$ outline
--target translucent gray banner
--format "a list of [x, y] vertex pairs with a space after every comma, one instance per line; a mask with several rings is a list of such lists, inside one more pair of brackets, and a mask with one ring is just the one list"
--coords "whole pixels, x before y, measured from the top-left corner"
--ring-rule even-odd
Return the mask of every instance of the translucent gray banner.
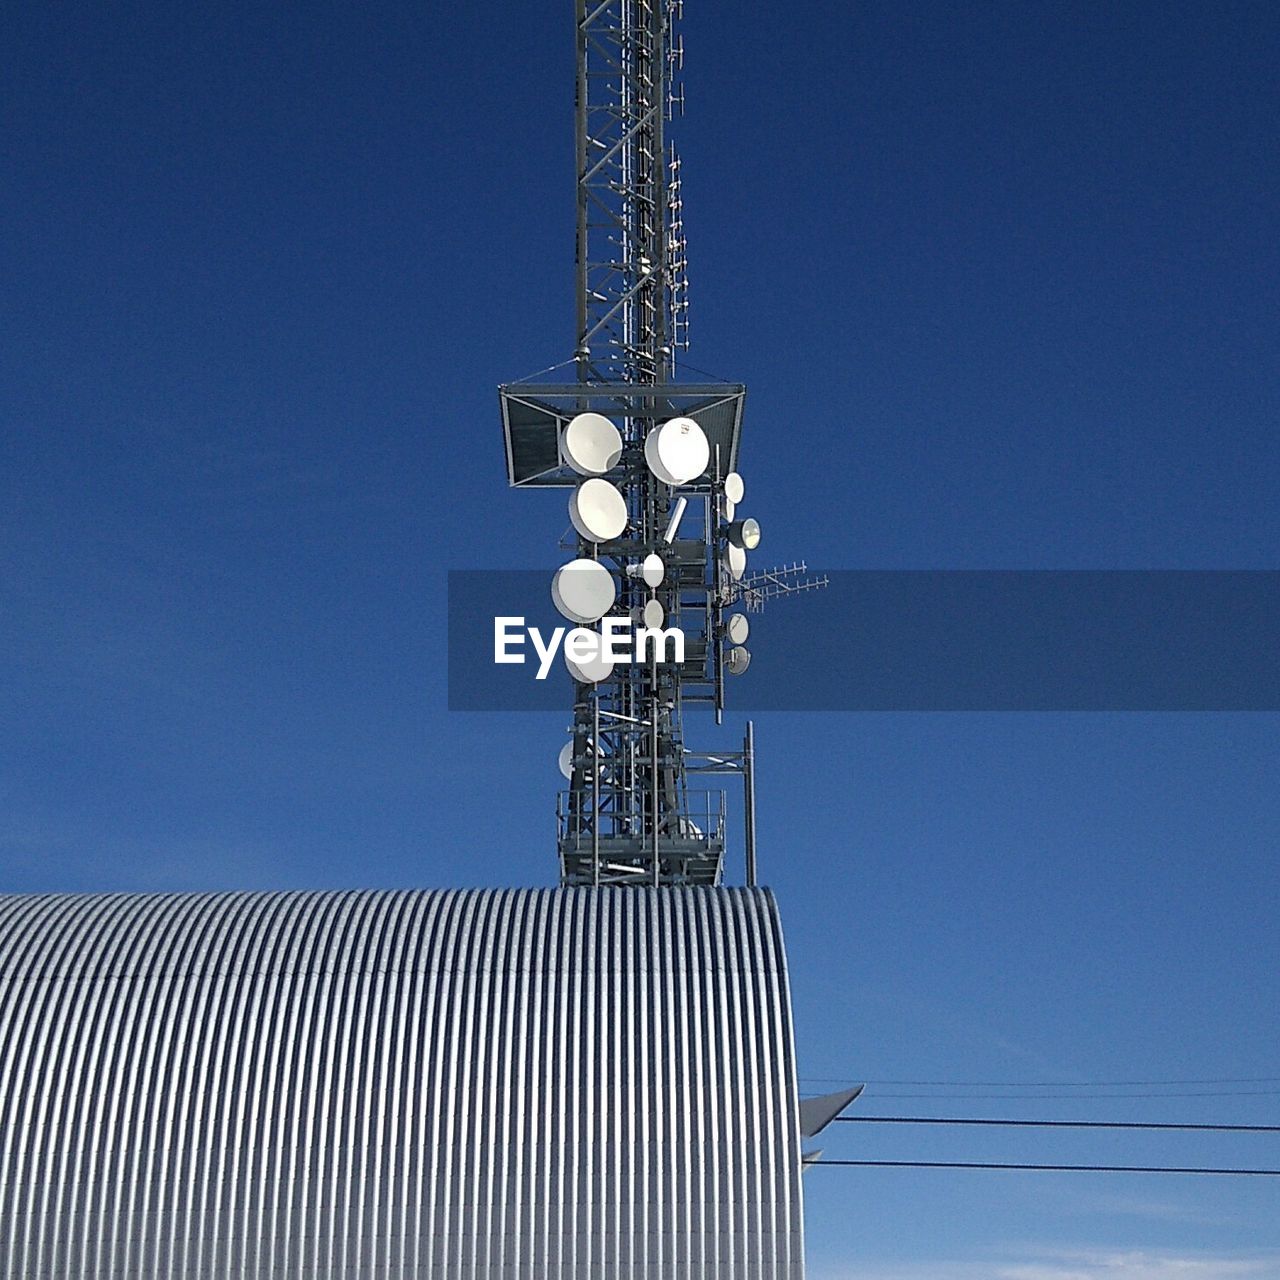
[[[750, 614], [750, 669], [727, 683], [729, 707], [746, 711], [1268, 711], [1280, 709], [1280, 571], [831, 571], [828, 590], [769, 602], [763, 613]], [[449, 575], [449, 706], [455, 710], [564, 710], [572, 703], [571, 681], [558, 652], [544, 680], [536, 680], [537, 654], [526, 642], [527, 663], [500, 665], [494, 663], [494, 618], [521, 617], [547, 635], [566, 623], [551, 604], [548, 571], [452, 571]]]

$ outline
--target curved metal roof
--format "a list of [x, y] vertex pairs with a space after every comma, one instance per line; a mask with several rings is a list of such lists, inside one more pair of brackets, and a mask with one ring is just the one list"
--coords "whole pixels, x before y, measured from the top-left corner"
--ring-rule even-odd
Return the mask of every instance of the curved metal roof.
[[225, 1277], [239, 1280], [426, 1277], [744, 1277], [794, 1280], [802, 1275], [799, 1124], [785, 960], [775, 903], [765, 889], [586, 889], [579, 890], [286, 893], [0, 897], [0, 1274], [23, 1278]]

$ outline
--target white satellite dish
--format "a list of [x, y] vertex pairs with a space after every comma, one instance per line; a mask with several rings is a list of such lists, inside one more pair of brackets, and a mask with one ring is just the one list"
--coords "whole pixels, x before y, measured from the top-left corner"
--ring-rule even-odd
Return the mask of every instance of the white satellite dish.
[[710, 460], [710, 447], [705, 434], [697, 422], [688, 417], [676, 417], [651, 430], [645, 441], [645, 457], [650, 470], [663, 482], [674, 485], [687, 484], [703, 474]]
[[643, 561], [633, 563], [627, 566], [626, 573], [633, 578], [640, 578], [652, 589], [656, 589], [663, 581], [665, 574], [665, 565], [660, 555], [651, 552]]
[[[571, 780], [573, 771], [574, 743], [572, 738], [560, 749], [558, 761], [560, 771], [565, 778]], [[587, 738], [587, 750], [591, 753], [592, 745], [592, 740]], [[595, 752], [597, 759], [600, 754]]]
[[626, 527], [628, 515], [626, 500], [616, 486], [604, 479], [591, 478], [581, 482], [569, 499], [569, 515], [573, 525], [582, 538], [595, 543], [611, 541], [621, 536]]
[[723, 487], [726, 498], [732, 503], [737, 504], [743, 500], [745, 486], [742, 478], [737, 472], [731, 472], [726, 475], [723, 483]]
[[663, 581], [665, 574], [665, 565], [660, 556], [655, 553], [651, 553], [645, 557], [641, 567], [641, 575], [646, 584], [652, 589], [656, 589]]
[[614, 663], [604, 653], [603, 644], [596, 656], [581, 662], [576, 661], [565, 655], [565, 664], [572, 678], [579, 683], [588, 684], [595, 683], [608, 678], [614, 670]]
[[598, 620], [612, 607], [616, 597], [616, 585], [610, 572], [597, 561], [581, 558], [562, 566], [556, 573], [552, 582], [551, 595], [558, 611], [569, 620], [581, 624], [593, 623]]
[[735, 581], [740, 581], [745, 572], [747, 557], [746, 551], [740, 547], [730, 544], [726, 547], [728, 568], [731, 578]]
[[586, 476], [601, 476], [618, 464], [622, 451], [622, 438], [614, 424], [601, 414], [590, 412], [577, 415], [567, 425], [561, 439], [562, 455], [573, 471]]
[[665, 614], [662, 604], [656, 599], [651, 599], [646, 602], [641, 611], [641, 620], [646, 628], [653, 630], [661, 629], [665, 618]]
[[721, 499], [721, 511], [723, 520], [727, 523], [734, 520], [736, 509], [736, 503], [725, 495]]
[[730, 675], [742, 675], [750, 665], [751, 656], [748, 650], [740, 646], [736, 646], [729, 651], [726, 660], [726, 666]]
[[746, 616], [740, 613], [734, 613], [727, 619], [726, 634], [729, 641], [732, 645], [740, 646], [746, 642], [749, 634], [749, 622]]
[[725, 527], [724, 532], [729, 542], [747, 550], [754, 550], [760, 545], [762, 531], [758, 521], [750, 517], [733, 522]]
[[667, 483], [674, 483], [663, 471], [659, 469], [661, 465], [657, 455], [657, 437], [659, 428], [654, 428], [646, 438], [644, 449], [645, 459], [651, 471], [660, 479]]

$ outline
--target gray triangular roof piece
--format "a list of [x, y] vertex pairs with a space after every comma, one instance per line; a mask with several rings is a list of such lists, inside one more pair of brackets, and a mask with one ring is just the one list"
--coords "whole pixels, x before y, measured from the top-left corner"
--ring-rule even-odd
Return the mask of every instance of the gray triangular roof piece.
[[816, 1136], [852, 1102], [860, 1095], [865, 1086], [861, 1084], [848, 1089], [825, 1095], [801, 1100], [799, 1106], [801, 1135], [807, 1138]]

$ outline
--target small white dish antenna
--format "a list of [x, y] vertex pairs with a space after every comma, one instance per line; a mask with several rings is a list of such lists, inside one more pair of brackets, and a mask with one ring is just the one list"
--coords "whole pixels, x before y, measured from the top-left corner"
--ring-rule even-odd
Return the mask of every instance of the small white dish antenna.
[[723, 520], [727, 523], [734, 520], [737, 504], [726, 496], [721, 498], [721, 511]]
[[735, 581], [740, 581], [746, 571], [747, 553], [743, 548], [730, 544], [726, 548], [726, 559], [731, 578]]
[[646, 628], [653, 630], [662, 628], [665, 618], [665, 612], [661, 603], [656, 599], [651, 599], [646, 602], [641, 611], [641, 621]]
[[755, 550], [760, 544], [762, 533], [759, 523], [754, 518], [748, 517], [729, 524], [724, 531], [726, 536], [730, 543], [748, 550]]
[[739, 473], [729, 472], [723, 482], [723, 487], [726, 498], [732, 503], [737, 504], [743, 500], [745, 489], [744, 481]]
[[687, 484], [704, 473], [710, 460], [710, 447], [705, 434], [697, 422], [688, 417], [675, 417], [653, 429], [645, 439], [645, 460], [654, 475], [667, 484], [676, 485]]
[[665, 566], [661, 556], [651, 552], [643, 561], [633, 563], [627, 566], [626, 572], [629, 577], [642, 579], [652, 589], [656, 589], [662, 582], [665, 576]]
[[589, 412], [577, 415], [568, 423], [562, 435], [561, 446], [564, 459], [576, 473], [586, 476], [601, 476], [618, 464], [622, 453], [622, 438], [614, 424], [601, 414]]
[[582, 538], [595, 543], [611, 541], [621, 536], [626, 527], [628, 515], [626, 501], [619, 489], [606, 479], [589, 478], [576, 488], [569, 500], [569, 516], [574, 527]]
[[597, 561], [581, 558], [562, 566], [553, 577], [551, 592], [557, 610], [574, 623], [585, 624], [596, 622], [612, 607], [616, 597], [616, 585], [610, 571]]
[[654, 428], [646, 438], [644, 449], [646, 463], [655, 475], [666, 483], [675, 483], [660, 469], [661, 465], [657, 453], [657, 437], [659, 428]]
[[740, 613], [736, 613], [729, 616], [726, 625], [726, 636], [732, 645], [739, 646], [745, 643], [749, 634], [749, 622], [746, 616]]
[[583, 684], [592, 684], [608, 678], [613, 673], [614, 663], [605, 655], [603, 644], [600, 651], [596, 656], [581, 662], [576, 661], [565, 655], [565, 665], [574, 680]]
[[[560, 749], [558, 760], [559, 770], [567, 780], [572, 780], [573, 770], [574, 742], [572, 738]], [[589, 737], [587, 743], [587, 751], [591, 752], [593, 744]], [[594, 751], [597, 759], [599, 758], [599, 753]]]
[[751, 656], [747, 648], [736, 646], [729, 651], [726, 660], [726, 667], [730, 675], [741, 675], [747, 670], [750, 664]]

